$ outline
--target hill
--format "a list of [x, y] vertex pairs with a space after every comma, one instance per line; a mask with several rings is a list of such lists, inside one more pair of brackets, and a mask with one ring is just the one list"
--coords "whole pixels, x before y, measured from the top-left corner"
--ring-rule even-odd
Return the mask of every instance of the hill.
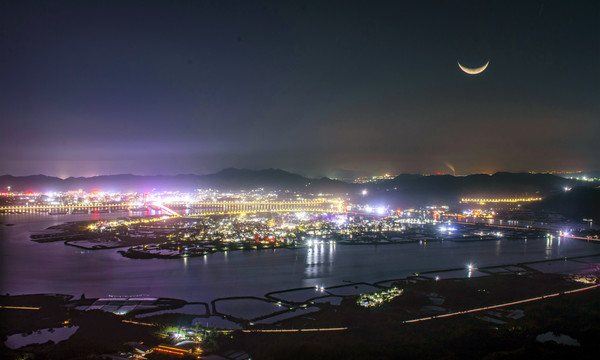
[[173, 176], [143, 176], [127, 174], [94, 176], [95, 177], [71, 177], [64, 179], [42, 175], [37, 175], [17, 177], [10, 175], [0, 176], [0, 187], [4, 192], [10, 186], [13, 192], [61, 192], [81, 189], [85, 191], [130, 192], [171, 191], [191, 191], [201, 188], [209, 188], [223, 190], [250, 190], [260, 188], [268, 190], [308, 190], [312, 192], [335, 191], [347, 191], [348, 184], [327, 178], [317, 179], [311, 179], [279, 169], [254, 170], [229, 168], [213, 174], [203, 175], [185, 174]]
[[[480, 174], [458, 177], [448, 175], [432, 176], [402, 174], [393, 179], [371, 184], [352, 184], [326, 178], [313, 179], [279, 169], [254, 170], [229, 168], [213, 174], [203, 175], [185, 174], [173, 176], [141, 176], [128, 174], [87, 177], [72, 177], [65, 179], [40, 175], [17, 177], [9, 175], [0, 176], [0, 188], [6, 189], [9, 185], [14, 192], [40, 192], [81, 190], [88, 191], [127, 192], [173, 191], [191, 191], [201, 188], [210, 188], [225, 191], [251, 190], [253, 189], [301, 191], [315, 194], [322, 193], [339, 194], [354, 201], [402, 207], [441, 204], [451, 205], [459, 201], [461, 197], [539, 196], [543, 197], [564, 193], [564, 187], [590, 186], [590, 183], [547, 174], [513, 173], [500, 172], [492, 175]], [[362, 195], [365, 189], [368, 195]]]
[[571, 190], [549, 196], [539, 203], [535, 205], [534, 209], [542, 213], [549, 212], [557, 213], [568, 219], [580, 221], [583, 219], [593, 219], [594, 222], [600, 222], [600, 189], [596, 188], [582, 187], [576, 187]]

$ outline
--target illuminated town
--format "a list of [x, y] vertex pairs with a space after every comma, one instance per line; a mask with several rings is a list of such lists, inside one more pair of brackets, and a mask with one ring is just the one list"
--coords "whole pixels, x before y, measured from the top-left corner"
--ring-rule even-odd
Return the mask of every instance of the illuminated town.
[[[274, 256], [280, 254], [304, 258], [304, 277], [332, 266], [334, 257], [350, 251], [359, 259], [372, 256], [373, 249], [403, 253], [403, 249], [448, 249], [440, 254], [467, 246], [500, 248], [543, 243], [547, 252], [568, 242], [600, 243], [593, 220], [569, 221], [559, 214], [535, 211], [535, 205], [547, 201], [547, 196], [524, 196], [518, 193], [462, 196], [447, 204], [400, 208], [371, 196], [376, 190], [362, 186], [381, 186], [381, 182], [357, 183], [354, 194], [333, 194], [263, 189], [229, 191], [217, 190], [131, 192], [77, 191], [39, 193], [7, 191], [0, 195], [0, 213], [10, 219], [49, 218], [58, 220], [58, 224], [31, 233], [28, 238], [41, 248], [61, 243], [81, 255], [112, 254], [123, 260], [135, 261], [138, 267], [161, 261], [185, 268], [202, 264], [225, 264], [241, 256]], [[486, 323], [503, 324], [518, 320], [529, 312], [524, 304], [550, 301], [555, 297], [583, 293], [597, 288], [599, 275], [595, 267], [562, 275], [546, 270], [566, 266], [570, 269], [598, 255], [575, 255], [540, 260], [523, 259], [520, 263], [481, 264], [476, 258], [446, 269], [431, 262], [427, 267], [390, 279], [301, 282], [290, 288], [268, 289], [246, 276], [244, 281], [266, 293], [226, 293], [212, 298], [184, 299], [140, 293], [134, 277], [132, 284], [115, 294], [107, 292], [98, 296], [29, 298], [6, 297], [1, 308], [33, 312], [43, 311], [52, 303], [78, 312], [74, 319], [61, 311], [55, 312], [50, 323], [61, 330], [52, 334], [68, 337], [89, 321], [108, 321], [112, 315], [120, 321], [109, 326], [136, 328], [137, 341], [128, 343], [123, 352], [106, 355], [121, 359], [163, 359], [187, 357], [200, 358], [217, 353], [224, 358], [249, 357], [248, 353], [231, 348], [229, 343], [276, 334], [333, 334], [351, 332], [368, 325], [386, 327], [385, 314], [391, 314], [398, 327], [473, 314], [473, 319]], [[18, 348], [29, 337], [20, 335], [7, 339], [7, 346]], [[509, 294], [494, 290], [507, 287], [519, 290]], [[493, 279], [494, 288], [484, 283], [487, 278]], [[570, 187], [557, 193], [572, 195]], [[370, 315], [360, 313], [361, 309], [368, 309]], [[493, 292], [494, 297], [481, 296]]]

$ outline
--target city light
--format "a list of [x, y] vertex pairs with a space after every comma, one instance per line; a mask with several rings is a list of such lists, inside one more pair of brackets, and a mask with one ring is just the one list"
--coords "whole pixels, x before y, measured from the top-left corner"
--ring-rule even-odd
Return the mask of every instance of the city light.
[[384, 303], [390, 301], [403, 293], [403, 289], [400, 289], [394, 286], [393, 288], [386, 290], [374, 293], [365, 294], [361, 294], [357, 300], [357, 304], [361, 306], [369, 308], [372, 307], [376, 307]]

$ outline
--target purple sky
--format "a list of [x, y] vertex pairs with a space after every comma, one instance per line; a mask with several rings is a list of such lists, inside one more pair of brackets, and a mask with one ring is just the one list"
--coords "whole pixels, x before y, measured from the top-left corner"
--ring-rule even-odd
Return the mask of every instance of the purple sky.
[[[44, 174], [64, 177], [122, 173], [147, 174], [210, 173], [226, 167], [280, 168], [305, 174], [335, 176], [345, 170], [392, 173], [449, 171], [444, 162], [454, 165], [458, 173], [537, 170], [600, 170], [600, 41], [600, 3], [589, 1], [533, 1], [437, 2], [429, 1], [327, 2], [193, 1], [189, 2], [125, 1], [64, 1], [57, 3], [14, 1], [0, 4], [0, 115], [2, 131], [0, 146], [0, 173], [17, 175]], [[488, 70], [477, 76], [467, 75], [458, 69], [456, 61], [475, 68], [490, 60]]]

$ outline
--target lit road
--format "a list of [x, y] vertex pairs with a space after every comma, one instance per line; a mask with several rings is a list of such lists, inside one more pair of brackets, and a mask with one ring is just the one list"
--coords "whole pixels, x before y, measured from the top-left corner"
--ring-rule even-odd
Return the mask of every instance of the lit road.
[[249, 333], [287, 333], [310, 332], [316, 332], [337, 331], [341, 331], [348, 330], [348, 327], [334, 327], [332, 328], [316, 328], [294, 329], [261, 329], [245, 330], [241, 330], [242, 332]]
[[9, 309], [26, 310], [38, 310], [41, 308], [37, 307], [33, 307], [19, 306], [0, 306], [0, 308]]
[[585, 237], [573, 236], [562, 235], [562, 237], [576, 239], [590, 241], [600, 242], [600, 239], [593, 238], [589, 237]]
[[594, 285], [574, 290], [559, 292], [542, 296], [525, 299], [516, 301], [484, 307], [450, 313], [439, 315], [409, 320], [403, 321], [403, 323], [413, 323], [430, 320], [438, 319], [461, 315], [483, 311], [515, 305], [525, 303], [537, 301], [555, 297], [564, 294], [570, 294], [593, 289], [599, 287], [600, 285]]

